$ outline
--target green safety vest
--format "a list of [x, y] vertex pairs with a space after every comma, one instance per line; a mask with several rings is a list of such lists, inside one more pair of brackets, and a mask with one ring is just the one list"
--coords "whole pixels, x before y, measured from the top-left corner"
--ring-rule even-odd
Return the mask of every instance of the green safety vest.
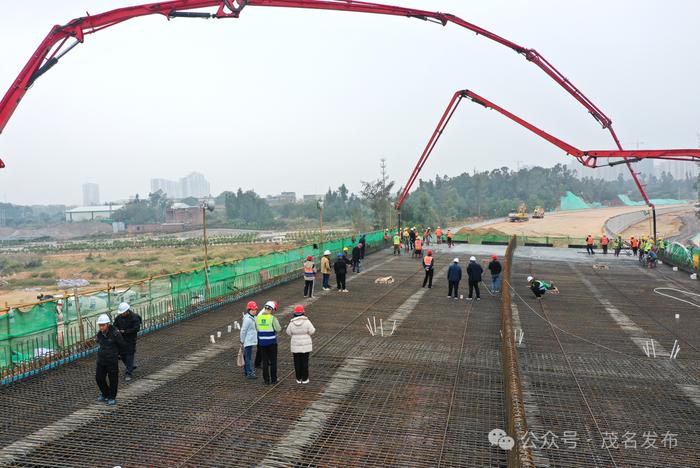
[[261, 346], [265, 346], [273, 344], [276, 344], [276, 335], [273, 327], [273, 323], [274, 319], [273, 315], [265, 313], [259, 313], [256, 318], [256, 321], [258, 333], [258, 339]]
[[397, 235], [396, 234], [393, 238], [393, 244], [395, 245], [399, 245], [400, 243], [400, 237]]

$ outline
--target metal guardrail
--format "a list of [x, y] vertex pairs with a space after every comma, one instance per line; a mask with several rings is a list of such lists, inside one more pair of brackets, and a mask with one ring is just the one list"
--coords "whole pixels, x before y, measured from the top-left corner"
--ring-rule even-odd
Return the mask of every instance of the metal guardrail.
[[509, 291], [512, 257], [517, 244], [516, 236], [512, 236], [510, 240], [506, 251], [502, 274], [503, 278], [504, 290], [501, 294], [501, 349], [504, 391], [504, 406], [506, 418], [506, 432], [515, 440], [515, 445], [508, 453], [508, 468], [535, 467], [532, 449], [523, 445], [528, 430], [522, 393], [522, 385], [517, 355], [516, 342], [513, 330], [513, 322], [511, 304], [511, 299]]

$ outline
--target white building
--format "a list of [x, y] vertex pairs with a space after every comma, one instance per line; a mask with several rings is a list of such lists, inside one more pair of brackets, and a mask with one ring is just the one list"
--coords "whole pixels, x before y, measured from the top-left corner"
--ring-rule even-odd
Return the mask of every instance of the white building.
[[151, 179], [151, 193], [161, 190], [170, 198], [180, 199], [189, 197], [202, 198], [209, 196], [211, 191], [210, 183], [206, 179], [203, 174], [197, 172], [193, 172], [177, 181], [165, 179]]
[[83, 197], [83, 205], [90, 206], [94, 206], [99, 205], [99, 185], [91, 183], [86, 183], [82, 185]]
[[99, 205], [95, 206], [81, 206], [74, 208], [65, 211], [65, 221], [72, 222], [107, 219], [112, 218], [113, 213], [123, 207], [123, 205]]

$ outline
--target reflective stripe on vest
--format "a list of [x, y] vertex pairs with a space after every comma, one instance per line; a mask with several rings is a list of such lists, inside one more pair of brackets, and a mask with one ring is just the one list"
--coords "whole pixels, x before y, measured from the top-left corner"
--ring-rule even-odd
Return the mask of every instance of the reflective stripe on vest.
[[270, 314], [259, 313], [256, 318], [256, 321], [258, 333], [258, 339], [260, 344], [263, 345], [276, 344], [276, 334], [273, 327], [273, 323], [274, 317]]
[[310, 266], [304, 266], [304, 274], [305, 278], [309, 278], [313, 279], [314, 275], [314, 266], [313, 264]]
[[425, 256], [423, 262], [424, 260], [424, 265], [427, 267], [431, 266], [433, 263], [433, 257], [431, 256]]

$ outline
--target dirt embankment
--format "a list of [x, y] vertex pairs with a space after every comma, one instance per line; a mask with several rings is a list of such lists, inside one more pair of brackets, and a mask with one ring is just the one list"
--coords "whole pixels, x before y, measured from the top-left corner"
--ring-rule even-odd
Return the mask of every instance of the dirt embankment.
[[[555, 212], [546, 214], [542, 219], [531, 219], [527, 222], [513, 223], [507, 221], [494, 223], [483, 228], [490, 231], [527, 236], [545, 236], [584, 237], [589, 234], [597, 237], [603, 233], [603, 225], [610, 218], [621, 214], [648, 209], [639, 205], [636, 207], [618, 207]], [[657, 220], [657, 230], [669, 236], [678, 231], [680, 224], [679, 218], [684, 212], [682, 212], [659, 216]]]

